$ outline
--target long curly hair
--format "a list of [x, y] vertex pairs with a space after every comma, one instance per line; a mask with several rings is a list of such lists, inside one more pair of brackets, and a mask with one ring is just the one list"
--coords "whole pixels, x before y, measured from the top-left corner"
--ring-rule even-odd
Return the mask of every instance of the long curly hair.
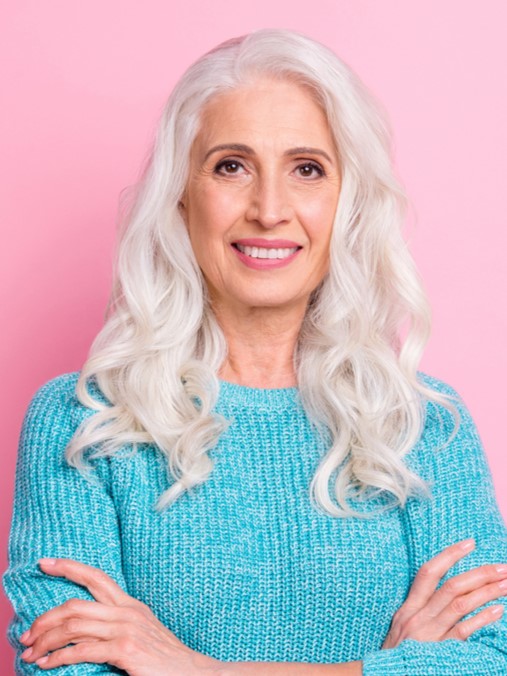
[[168, 460], [168, 487], [159, 498], [158, 509], [166, 508], [184, 491], [206, 480], [213, 468], [209, 455], [228, 423], [213, 412], [220, 388], [217, 374], [228, 352], [225, 338], [209, 304], [204, 278], [196, 262], [178, 205], [187, 183], [190, 153], [205, 105], [216, 96], [266, 76], [290, 80], [308, 88], [325, 113], [339, 151], [342, 186], [332, 234], [329, 272], [312, 296], [302, 326], [294, 359], [301, 399], [310, 420], [325, 431], [331, 443], [313, 478], [310, 491], [314, 506], [333, 516], [362, 515], [351, 507], [350, 498], [386, 494], [391, 505], [404, 505], [410, 495], [427, 492], [427, 487], [403, 460], [422, 432], [426, 399], [444, 402], [443, 397], [426, 388], [417, 377], [417, 367], [429, 334], [430, 320], [426, 298], [402, 234], [406, 199], [392, 171], [389, 131], [381, 109], [352, 71], [327, 48], [300, 34], [283, 30], [263, 30], [223, 43], [191, 65], [175, 87], [162, 116], [151, 156], [126, 212], [118, 250], [114, 284], [106, 322], [93, 344], [77, 385], [77, 395], [82, 404], [94, 411], [78, 429], [66, 451], [67, 461], [86, 473], [93, 457], [111, 455], [126, 445], [141, 453], [144, 444], [155, 444]]

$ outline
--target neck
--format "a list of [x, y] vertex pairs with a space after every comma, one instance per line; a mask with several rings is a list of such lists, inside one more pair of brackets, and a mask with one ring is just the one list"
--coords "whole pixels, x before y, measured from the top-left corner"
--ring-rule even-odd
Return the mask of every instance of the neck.
[[292, 387], [297, 384], [296, 372], [294, 366], [294, 355], [299, 334], [305, 312], [305, 307], [294, 307], [281, 310], [280, 308], [232, 308], [213, 303], [213, 310], [224, 334], [228, 347], [227, 357], [219, 372], [219, 377], [226, 381], [245, 386], [263, 388], [277, 388]]

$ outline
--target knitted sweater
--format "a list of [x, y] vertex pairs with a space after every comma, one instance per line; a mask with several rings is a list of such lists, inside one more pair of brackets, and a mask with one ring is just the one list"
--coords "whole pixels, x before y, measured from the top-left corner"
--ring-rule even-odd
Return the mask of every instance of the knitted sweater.
[[[57, 377], [36, 394], [27, 413], [21, 437], [10, 548], [10, 565], [3, 582], [16, 613], [9, 630], [11, 643], [21, 652], [18, 638], [40, 614], [72, 597], [91, 598], [86, 590], [63, 579], [43, 575], [36, 563], [39, 557], [69, 557], [106, 570], [129, 594], [144, 602], [187, 646], [224, 661], [264, 661], [329, 663], [363, 660], [363, 676], [505, 676], [507, 672], [507, 617], [475, 633], [468, 641], [420, 642], [408, 639], [392, 650], [380, 650], [393, 615], [403, 601], [420, 566], [445, 547], [463, 538], [476, 537], [477, 549], [452, 569], [452, 575], [484, 563], [507, 563], [507, 533], [495, 501], [490, 474], [476, 430], [467, 410], [458, 402], [462, 418], [458, 432], [446, 446], [455, 422], [445, 408], [429, 402], [423, 435], [406, 460], [432, 486], [432, 500], [411, 498], [406, 506], [375, 514], [370, 518], [334, 518], [317, 511], [309, 501], [309, 485], [326, 447], [304, 413], [296, 388], [263, 390], [222, 383], [216, 410], [233, 422], [210, 454], [216, 463], [208, 480], [182, 496], [162, 514], [153, 509], [159, 495], [167, 486], [165, 458], [152, 446], [131, 454], [125, 452], [95, 461], [97, 481], [91, 483], [66, 464], [63, 451], [79, 423], [90, 413], [75, 399], [76, 374]], [[85, 664], [54, 669], [53, 674], [125, 673], [107, 665]], [[18, 674], [46, 673], [17, 659]], [[454, 394], [450, 388], [425, 376], [425, 383], [440, 392]]]

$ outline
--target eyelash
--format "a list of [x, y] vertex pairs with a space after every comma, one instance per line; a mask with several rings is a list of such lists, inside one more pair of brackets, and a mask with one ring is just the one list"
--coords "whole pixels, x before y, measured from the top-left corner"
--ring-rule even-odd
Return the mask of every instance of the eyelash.
[[317, 163], [311, 161], [307, 161], [302, 164], [298, 165], [297, 169], [300, 169], [304, 167], [308, 167], [311, 168], [316, 171], [319, 177], [321, 177], [325, 176], [325, 172], [322, 166]]
[[[238, 160], [226, 159], [219, 162], [214, 168], [214, 173], [220, 175], [226, 175], [228, 174], [222, 172], [221, 170], [228, 165], [235, 165], [238, 167], [244, 168], [242, 163]], [[322, 166], [315, 162], [311, 161], [307, 161], [296, 166], [296, 171], [301, 168], [306, 167], [313, 169], [317, 173], [320, 178], [326, 175], [324, 170]], [[227, 175], [234, 175], [237, 172], [232, 173]]]
[[243, 167], [243, 166], [240, 161], [235, 160], [228, 159], [220, 161], [214, 168], [214, 173], [222, 175], [226, 175], [227, 174], [222, 174], [221, 169], [228, 165], [236, 165], [239, 167]]

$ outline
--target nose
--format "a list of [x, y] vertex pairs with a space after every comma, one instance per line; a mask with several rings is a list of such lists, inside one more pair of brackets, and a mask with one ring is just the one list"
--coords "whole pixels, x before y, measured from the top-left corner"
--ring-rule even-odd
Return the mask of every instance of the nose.
[[247, 209], [246, 216], [247, 220], [256, 222], [266, 229], [271, 229], [289, 222], [292, 218], [293, 211], [290, 202], [289, 191], [282, 178], [275, 177], [271, 176], [260, 179], [251, 187], [250, 201]]

